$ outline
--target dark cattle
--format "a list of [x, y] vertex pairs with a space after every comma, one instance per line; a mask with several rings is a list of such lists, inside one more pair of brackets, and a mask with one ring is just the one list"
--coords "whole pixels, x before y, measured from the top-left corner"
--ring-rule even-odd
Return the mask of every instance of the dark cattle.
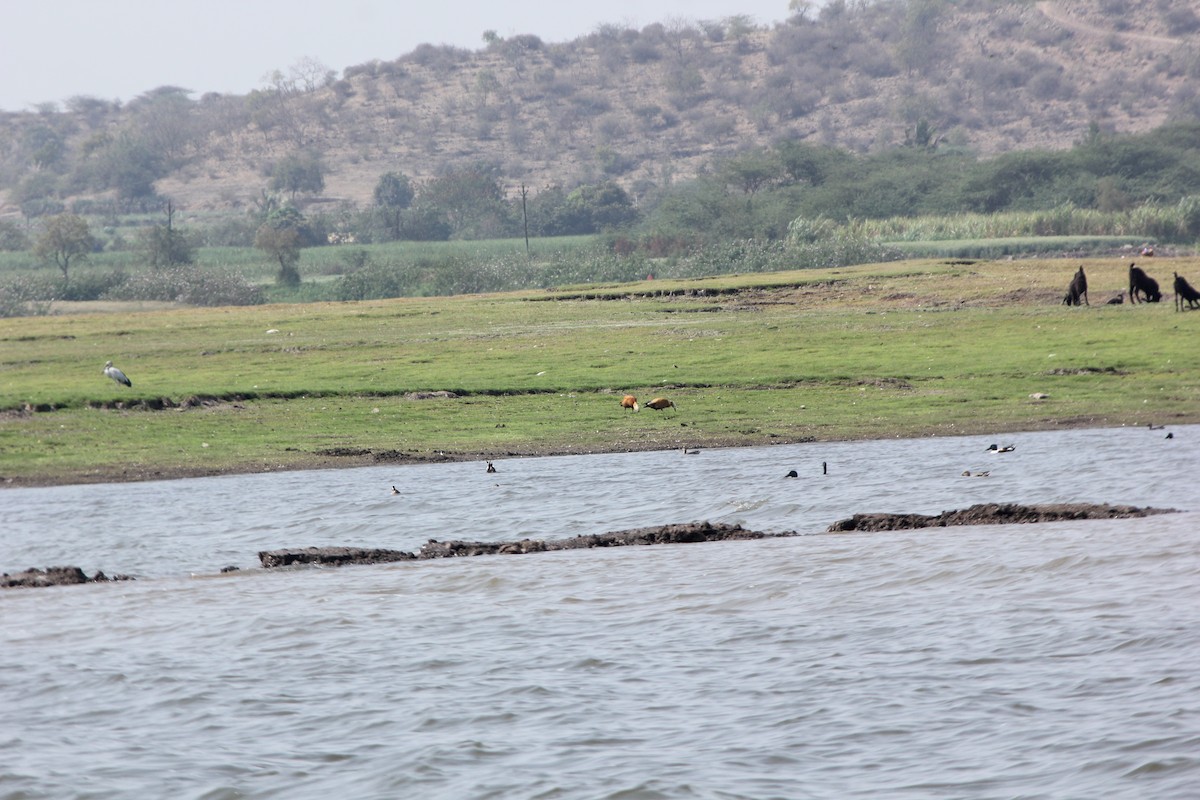
[[1062, 303], [1071, 306], [1076, 306], [1080, 304], [1080, 298], [1086, 304], [1090, 305], [1087, 295], [1087, 280], [1082, 265], [1074, 275]]
[[1129, 292], [1131, 304], [1139, 302], [1139, 292], [1142, 296], [1140, 301], [1155, 303], [1160, 302], [1162, 296], [1157, 282], [1132, 262], [1129, 269]]
[[1185, 278], [1174, 273], [1175, 306], [1177, 310], [1183, 311], [1185, 300], [1189, 309], [1195, 309], [1200, 308], [1200, 293], [1193, 287], [1189, 283]]

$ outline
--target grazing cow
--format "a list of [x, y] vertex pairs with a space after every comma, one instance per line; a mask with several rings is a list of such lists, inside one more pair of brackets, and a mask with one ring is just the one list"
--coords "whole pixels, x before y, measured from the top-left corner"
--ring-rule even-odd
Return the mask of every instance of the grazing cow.
[[1184, 302], [1187, 302], [1188, 308], [1193, 309], [1200, 308], [1200, 293], [1183, 277], [1174, 272], [1175, 308], [1180, 311], [1184, 310]]
[[1062, 302], [1067, 305], [1072, 306], [1078, 306], [1082, 297], [1084, 303], [1089, 305], [1087, 293], [1087, 280], [1082, 266], [1076, 271], [1069, 286], [1068, 291]]
[[640, 408], [636, 396], [630, 395], [625, 395], [622, 400], [621, 403], [622, 408], [627, 409], [631, 409], [636, 412], [640, 410]]
[[663, 410], [669, 407], [677, 409], [674, 403], [666, 398], [658, 397], [651, 400], [647, 405], [647, 407], [657, 410]]
[[1162, 301], [1158, 283], [1132, 262], [1129, 269], [1129, 292], [1131, 304], [1139, 302], [1139, 293], [1143, 296], [1141, 301], [1155, 303]]

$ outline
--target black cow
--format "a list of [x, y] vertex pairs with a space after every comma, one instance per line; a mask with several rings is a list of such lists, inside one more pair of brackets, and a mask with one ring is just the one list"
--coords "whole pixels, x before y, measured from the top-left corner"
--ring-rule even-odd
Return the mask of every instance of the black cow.
[[1162, 296], [1157, 282], [1132, 262], [1129, 269], [1129, 292], [1131, 304], [1139, 302], [1139, 292], [1144, 296], [1141, 301], [1155, 303], [1160, 302]]
[[1185, 278], [1174, 272], [1174, 281], [1175, 303], [1176, 310], [1180, 311], [1184, 310], [1184, 302], [1187, 302], [1188, 308], [1192, 309], [1196, 309], [1200, 308], [1200, 293], [1193, 287], [1189, 283]]
[[1087, 293], [1087, 278], [1081, 265], [1078, 270], [1074, 275], [1062, 303], [1071, 306], [1078, 306], [1082, 297], [1084, 303], [1089, 305]]

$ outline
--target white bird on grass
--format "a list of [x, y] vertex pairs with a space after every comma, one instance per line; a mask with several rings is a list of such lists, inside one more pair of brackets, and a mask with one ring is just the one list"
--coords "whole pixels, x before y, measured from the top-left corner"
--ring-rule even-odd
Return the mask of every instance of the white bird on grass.
[[107, 361], [104, 369], [102, 373], [116, 382], [131, 388], [132, 384], [128, 377], [119, 369], [113, 366], [113, 361]]

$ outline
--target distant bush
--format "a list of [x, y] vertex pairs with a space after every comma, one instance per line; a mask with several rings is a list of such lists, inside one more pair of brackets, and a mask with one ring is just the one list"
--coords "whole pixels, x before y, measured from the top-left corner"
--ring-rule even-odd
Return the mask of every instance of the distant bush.
[[16, 252], [28, 249], [30, 245], [30, 239], [18, 223], [8, 220], [0, 220], [0, 251]]
[[241, 275], [223, 270], [202, 270], [191, 268], [175, 268], [135, 274], [105, 294], [104, 299], [115, 300], [152, 300], [174, 302], [198, 306], [255, 305], [265, 301], [261, 287], [249, 283]]
[[554, 256], [538, 272], [536, 285], [539, 289], [559, 286], [603, 282], [626, 282], [644, 279], [655, 271], [655, 265], [639, 252], [621, 256], [602, 247], [591, 250], [574, 252], [568, 255]]
[[905, 257], [901, 250], [887, 246], [879, 240], [849, 232], [840, 232], [833, 237], [806, 244], [791, 246], [786, 252], [786, 256], [793, 260], [793, 264], [784, 268], [791, 269], [803, 268], [812, 269], [829, 268], [900, 260]]
[[756, 273], [776, 271], [787, 269], [786, 246], [780, 242], [768, 242], [760, 240], [748, 239], [722, 242], [705, 247], [680, 259], [674, 266], [660, 270], [658, 277], [700, 277], [733, 273]]
[[209, 247], [252, 247], [260, 221], [248, 216], [240, 218], [225, 219], [200, 229], [201, 245]]
[[127, 280], [127, 274], [122, 271], [99, 272], [95, 271], [77, 271], [67, 286], [61, 288], [59, 299], [70, 301], [92, 301], [97, 300], [114, 290]]
[[338, 300], [345, 301], [356, 301], [391, 298], [417, 295], [420, 284], [421, 270], [413, 265], [400, 266], [369, 264], [361, 269], [345, 276], [336, 282], [335, 293]]
[[49, 277], [23, 275], [0, 284], [0, 318], [32, 316], [40, 316], [48, 314], [53, 300], [58, 299], [57, 294], [61, 286], [60, 282]]
[[897, 249], [884, 244], [881, 238], [858, 224], [831, 227], [828, 220], [797, 218], [789, 228], [789, 235], [786, 242], [785, 257], [794, 263], [786, 268], [828, 268], [899, 260], [905, 256]]

